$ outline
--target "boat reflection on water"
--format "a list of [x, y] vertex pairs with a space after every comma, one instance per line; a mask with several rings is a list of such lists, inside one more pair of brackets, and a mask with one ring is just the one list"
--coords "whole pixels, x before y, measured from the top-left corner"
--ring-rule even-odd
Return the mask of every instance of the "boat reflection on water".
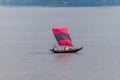
[[57, 60], [58, 61], [64, 61], [62, 62], [66, 61], [69, 61], [73, 56], [73, 54], [67, 53], [68, 54], [64, 53], [66, 54], [56, 54], [55, 57]]
[[55, 61], [56, 65], [55, 66], [56, 69], [63, 72], [66, 71], [70, 71], [71, 70], [73, 57], [74, 57], [73, 54], [67, 53], [63, 54], [55, 54], [55, 57], [54, 55], [55, 58], [54, 57]]
[[69, 58], [73, 56], [73, 55], [69, 53], [67, 54], [58, 54], [56, 57], [61, 59], [65, 59]]

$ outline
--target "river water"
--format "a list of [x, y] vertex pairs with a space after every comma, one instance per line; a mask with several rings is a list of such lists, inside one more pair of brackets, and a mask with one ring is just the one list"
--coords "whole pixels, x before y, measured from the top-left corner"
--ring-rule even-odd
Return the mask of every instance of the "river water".
[[[0, 80], [119, 80], [120, 78], [120, 53], [119, 55], [120, 49], [120, 20], [119, 22], [120, 16], [120, 7], [72, 7], [68, 8], [63, 7], [57, 8], [59, 7], [2, 7], [1, 5], [0, 10]], [[76, 54], [53, 54], [49, 50], [53, 45], [57, 43], [51, 31], [52, 27], [68, 27], [70, 30], [71, 37], [73, 41], [75, 47], [84, 46], [84, 49], [80, 51]]]

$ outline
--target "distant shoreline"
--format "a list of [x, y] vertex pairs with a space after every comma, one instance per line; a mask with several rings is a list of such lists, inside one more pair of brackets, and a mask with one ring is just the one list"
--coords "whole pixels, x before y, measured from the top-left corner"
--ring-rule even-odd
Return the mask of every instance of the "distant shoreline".
[[99, 5], [95, 6], [97, 5], [91, 6], [59, 6], [49, 5], [45, 6], [37, 5], [0, 5], [0, 6], [7, 7], [117, 7], [118, 6], [119, 8], [120, 5]]

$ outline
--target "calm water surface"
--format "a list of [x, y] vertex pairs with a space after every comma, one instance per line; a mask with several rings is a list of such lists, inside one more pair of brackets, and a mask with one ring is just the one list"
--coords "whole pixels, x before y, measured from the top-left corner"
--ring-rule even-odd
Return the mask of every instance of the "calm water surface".
[[[30, 7], [0, 7], [0, 80], [119, 80], [120, 78], [120, 53], [119, 55], [120, 49], [120, 7], [91, 7], [69, 8], [52, 8]], [[85, 48], [77, 54], [52, 54], [49, 50], [56, 42], [52, 33], [51, 30], [52, 27], [67, 27], [70, 29], [71, 37], [75, 46], [75, 47], [84, 46]]]

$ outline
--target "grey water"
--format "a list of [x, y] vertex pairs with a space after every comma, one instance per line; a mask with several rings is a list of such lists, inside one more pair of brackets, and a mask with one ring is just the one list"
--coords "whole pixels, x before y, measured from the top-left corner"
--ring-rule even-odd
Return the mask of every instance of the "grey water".
[[[68, 8], [66, 7], [54, 7], [48, 8], [50, 7], [2, 7], [1, 5], [0, 10], [0, 80], [119, 80], [120, 78], [120, 53], [119, 55], [120, 49], [120, 7], [73, 7]], [[68, 27], [70, 30], [70, 35], [73, 41], [74, 45], [74, 47], [77, 47], [84, 46], [84, 49], [80, 51], [76, 54], [53, 54], [48, 50], [54, 45], [52, 44], [57, 44], [57, 43], [51, 31], [52, 27]]]

